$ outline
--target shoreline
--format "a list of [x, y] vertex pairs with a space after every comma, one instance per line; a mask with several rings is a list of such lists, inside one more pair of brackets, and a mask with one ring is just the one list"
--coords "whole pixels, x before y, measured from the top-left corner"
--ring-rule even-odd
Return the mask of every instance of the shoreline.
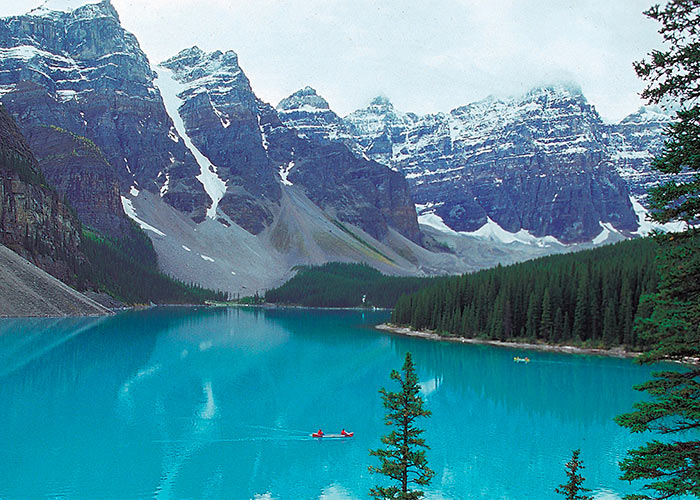
[[273, 309], [294, 309], [317, 310], [351, 311], [391, 311], [391, 308], [369, 307], [331, 307], [311, 306], [307, 306], [288, 304], [267, 303], [253, 304], [220, 303], [211, 303], [209, 304], [204, 304], [208, 307], [243, 307], [250, 308]]
[[641, 352], [627, 351], [621, 348], [602, 349], [598, 348], [587, 348], [565, 345], [540, 344], [523, 342], [493, 340], [461, 337], [455, 337], [443, 336], [431, 331], [418, 331], [405, 327], [401, 327], [385, 323], [384, 324], [376, 325], [375, 329], [385, 332], [405, 336], [422, 338], [435, 341], [446, 341], [466, 344], [487, 345], [498, 347], [514, 349], [527, 349], [570, 354], [578, 354], [599, 355], [611, 357], [626, 358], [636, 358]]

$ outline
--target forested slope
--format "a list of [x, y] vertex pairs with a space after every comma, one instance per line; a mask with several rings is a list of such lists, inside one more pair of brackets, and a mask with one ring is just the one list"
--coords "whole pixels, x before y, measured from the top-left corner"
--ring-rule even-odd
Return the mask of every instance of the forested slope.
[[76, 270], [80, 290], [95, 288], [127, 304], [147, 303], [151, 302], [161, 304], [198, 304], [208, 300], [227, 300], [227, 294], [203, 288], [194, 284], [188, 284], [164, 274], [158, 269], [157, 258], [150, 241], [140, 228], [136, 227], [134, 231], [135, 237], [122, 240], [113, 239], [83, 227], [80, 249], [86, 258], [85, 264]]
[[441, 278], [424, 278], [388, 276], [365, 264], [329, 263], [321, 266], [305, 266], [300, 268], [297, 275], [278, 288], [267, 291], [265, 295], [266, 302], [282, 304], [290, 304], [311, 307], [353, 307], [370, 306], [390, 308], [394, 306], [401, 295], [414, 292], [431, 285]]
[[545, 257], [527, 262], [447, 279], [414, 294], [400, 298], [392, 315], [392, 322], [421, 330], [426, 329], [453, 336], [478, 337], [503, 340], [522, 339], [552, 343], [583, 343], [594, 345], [639, 347], [645, 341], [636, 337], [633, 327], [635, 317], [645, 305], [643, 297], [656, 289], [655, 243], [651, 239], [643, 238], [576, 253]]

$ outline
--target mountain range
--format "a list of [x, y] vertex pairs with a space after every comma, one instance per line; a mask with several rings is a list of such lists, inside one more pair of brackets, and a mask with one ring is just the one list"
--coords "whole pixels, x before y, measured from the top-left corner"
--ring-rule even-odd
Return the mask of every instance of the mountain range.
[[645, 188], [659, 181], [649, 164], [663, 143], [661, 132], [671, 119], [658, 109], [644, 108], [616, 124], [606, 124], [577, 88], [554, 86], [535, 89], [525, 95], [503, 100], [490, 98], [442, 113], [421, 116], [397, 111], [386, 97], [377, 97], [369, 105], [342, 118], [309, 86], [273, 106], [258, 99], [233, 50], [205, 52], [195, 46], [153, 66], [132, 34], [125, 30], [109, 0], [69, 7], [48, 3], [24, 15], [0, 19], [0, 100], [15, 121], [31, 152], [36, 169], [86, 226], [121, 242], [135, 238], [133, 220], [152, 240], [161, 270], [182, 280], [243, 295], [277, 285], [293, 274], [295, 265], [342, 261], [363, 261], [393, 275], [417, 275], [457, 273], [634, 236], [649, 228], [642, 220]]
[[659, 109], [645, 107], [616, 124], [606, 124], [577, 87], [557, 85], [534, 89], [522, 96], [502, 100], [490, 98], [442, 113], [421, 116], [397, 111], [387, 97], [377, 97], [366, 107], [341, 118], [330, 109], [328, 102], [307, 86], [279, 102], [277, 109], [283, 121], [306, 135], [325, 141], [345, 143], [357, 156], [373, 159], [405, 174], [424, 222], [438, 219], [454, 231], [472, 233], [494, 229], [514, 233], [522, 231], [537, 238], [551, 237], [564, 244], [592, 241], [603, 231], [614, 231], [629, 236], [639, 231], [638, 213], [647, 188], [661, 179], [650, 167], [651, 159], [660, 152], [663, 142], [663, 129], [672, 119]]

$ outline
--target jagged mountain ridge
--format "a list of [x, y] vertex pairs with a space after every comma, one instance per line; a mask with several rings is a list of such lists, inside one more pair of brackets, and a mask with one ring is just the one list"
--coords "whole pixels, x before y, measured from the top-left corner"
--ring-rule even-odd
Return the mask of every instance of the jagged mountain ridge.
[[[620, 181], [606, 164], [597, 162], [598, 149], [569, 163], [564, 175], [585, 164], [578, 188], [559, 194], [557, 208], [542, 209], [530, 192], [540, 190], [544, 199], [560, 186], [559, 179], [539, 177], [545, 171], [532, 169], [533, 179], [517, 175], [523, 166], [511, 150], [507, 171], [523, 184], [514, 194], [493, 186], [510, 182], [511, 176], [493, 177], [488, 158], [476, 146], [457, 137], [459, 122], [472, 120], [465, 110], [459, 118], [441, 114], [424, 117], [395, 111], [386, 97], [376, 99], [368, 109], [341, 120], [310, 88], [276, 109], [257, 99], [233, 52], [205, 53], [195, 48], [183, 51], [154, 72], [134, 37], [122, 29], [116, 12], [107, 0], [56, 13], [48, 8], [0, 21], [0, 93], [31, 138], [55, 124], [70, 133], [90, 138], [104, 153], [106, 164], [93, 157], [98, 178], [83, 183], [83, 195], [92, 193], [98, 181], [110, 187], [116, 178], [122, 208], [108, 187], [102, 191], [109, 200], [101, 207], [102, 213], [127, 211], [152, 238], [162, 267], [182, 279], [236, 292], [253, 285], [260, 288], [276, 282], [295, 264], [358, 259], [400, 274], [459, 272], [477, 267], [469, 250], [436, 256], [414, 244], [422, 242], [411, 192], [400, 171], [407, 172], [423, 210], [465, 230], [496, 222], [512, 232], [530, 230], [536, 237], [553, 233], [564, 242], [587, 241], [601, 230], [601, 222], [625, 232], [631, 231], [629, 203], [620, 210]], [[480, 184], [466, 184], [444, 189], [452, 199], [445, 201], [441, 191], [459, 173], [461, 155], [471, 155], [482, 161], [476, 176]], [[512, 261], [513, 245], [507, 245], [480, 261], [479, 266]], [[57, 185], [87, 179], [83, 176], [56, 178]], [[527, 127], [516, 126], [507, 133], [525, 134]], [[566, 199], [586, 198], [577, 206]], [[529, 246], [519, 255], [534, 256]], [[590, 121], [572, 127], [593, 128]]]
[[72, 274], [76, 264], [84, 260], [80, 252], [80, 222], [76, 214], [64, 202], [57, 192], [48, 187], [37, 162], [25, 139], [9, 113], [0, 104], [0, 244], [7, 246], [49, 273], [65, 282], [74, 284]]
[[443, 113], [422, 116], [398, 112], [386, 97], [377, 97], [366, 107], [337, 120], [324, 119], [332, 112], [325, 103], [320, 111], [314, 108], [315, 103], [326, 102], [308, 87], [279, 102], [280, 117], [305, 134], [355, 144], [353, 151], [402, 171], [411, 185], [414, 198], [423, 213], [436, 215], [453, 230], [476, 233], [492, 226], [515, 234], [522, 231], [540, 238], [551, 236], [565, 243], [591, 241], [604, 231], [613, 230], [628, 235], [638, 229], [637, 217], [629, 200], [629, 192], [638, 197], [660, 177], [649, 168], [651, 160], [663, 143], [661, 132], [670, 119], [663, 112], [646, 108], [617, 124], [606, 124], [577, 88], [553, 86], [535, 89], [523, 96], [502, 100], [490, 98]]
[[[51, 2], [22, 16], [13, 16], [0, 20], [0, 98], [17, 120], [23, 132], [30, 136], [30, 129], [39, 125], [56, 126], [93, 141], [104, 153], [111, 171], [107, 176], [117, 178], [121, 192], [128, 192], [132, 185], [158, 193], [169, 174], [169, 189], [165, 201], [197, 220], [202, 220], [210, 201], [201, 184], [195, 179], [200, 170], [195, 159], [176, 134], [172, 121], [165, 111], [160, 94], [153, 84], [154, 76], [147, 58], [133, 35], [122, 28], [117, 12], [108, 0], [77, 6], [73, 9], [51, 10]], [[120, 226], [110, 227], [112, 236], [120, 236]]]
[[[196, 48], [182, 54], [167, 75], [152, 70], [136, 39], [121, 27], [117, 13], [107, 0], [54, 11], [50, 5], [23, 15], [0, 20], [0, 99], [7, 105], [38, 152], [41, 164], [90, 225], [118, 238], [125, 213], [146, 231], [158, 252], [160, 267], [179, 278], [235, 293], [275, 285], [297, 264], [317, 264], [332, 260], [368, 262], [390, 273], [409, 274], [463, 271], [466, 267], [453, 256], [435, 256], [414, 243], [422, 241], [412, 200], [404, 176], [376, 162], [357, 158], [344, 146], [302, 137], [281, 122], [275, 109], [256, 98], [233, 52], [204, 54]], [[176, 92], [166, 96], [166, 75]], [[90, 204], [90, 197], [100, 197], [99, 202]]]
[[314, 203], [341, 221], [356, 225], [375, 238], [384, 240], [391, 226], [415, 243], [421, 240], [412, 199], [403, 176], [372, 160], [355, 157], [344, 145], [298, 134], [281, 121], [276, 110], [256, 97], [233, 51], [205, 53], [195, 46], [160, 64], [172, 74], [160, 73], [161, 77], [175, 79], [182, 87], [176, 97], [182, 101], [177, 110], [184, 122], [185, 132], [196, 148], [213, 164], [220, 184], [227, 185], [218, 206], [234, 222], [255, 234], [270, 226], [278, 209], [282, 188], [297, 184]]
[[[3, 55], [0, 94], [8, 109], [15, 115], [27, 136], [37, 125], [56, 126], [93, 141], [103, 151], [112, 172], [105, 172], [105, 178], [117, 176], [122, 196], [134, 189], [160, 194], [164, 200], [199, 223], [208, 215], [225, 223], [235, 223], [256, 234], [271, 225], [279, 210], [281, 180], [277, 171], [295, 161], [297, 171], [339, 155], [345, 164], [392, 179], [381, 182], [398, 188], [396, 196], [385, 197], [369, 180], [345, 193], [320, 192], [312, 185], [305, 186], [310, 197], [346, 222], [356, 224], [381, 239], [390, 225], [417, 242], [420, 238], [408, 188], [401, 189], [403, 179], [385, 171], [385, 167], [344, 155], [335, 145], [314, 146], [314, 153], [305, 160], [302, 150], [309, 150], [310, 139], [278, 133], [289, 150], [296, 146], [298, 159], [279, 164], [279, 158], [271, 159], [263, 143], [260, 121], [263, 111], [269, 115], [276, 114], [257, 99], [233, 52], [204, 54], [194, 47], [165, 62], [165, 68], [172, 70], [183, 92], [176, 92], [179, 102], [174, 110], [166, 110], [156, 78], [136, 38], [121, 27], [118, 14], [108, 0], [58, 11], [50, 10], [51, 3], [28, 14], [4, 19], [0, 25], [0, 51]], [[330, 184], [337, 191], [347, 184], [336, 174]], [[185, 120], [181, 131], [170, 117]], [[276, 116], [269, 120], [284, 128]], [[115, 225], [110, 231], [117, 236], [120, 229]]]

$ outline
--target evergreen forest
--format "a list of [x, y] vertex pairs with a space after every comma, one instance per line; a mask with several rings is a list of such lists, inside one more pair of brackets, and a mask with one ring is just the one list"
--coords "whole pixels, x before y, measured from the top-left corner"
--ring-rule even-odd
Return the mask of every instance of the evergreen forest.
[[[82, 224], [79, 254], [70, 254], [62, 247], [55, 248], [38, 238], [24, 238], [23, 247], [30, 255], [46, 255], [66, 262], [72, 276], [68, 283], [81, 291], [95, 289], [127, 304], [164, 303], [202, 303], [207, 300], [227, 300], [227, 294], [210, 290], [191, 284], [187, 284], [166, 275], [158, 269], [157, 255], [150, 240], [143, 230], [133, 222], [129, 221], [132, 227], [121, 240], [114, 240]], [[0, 166], [8, 172], [15, 172], [21, 181], [45, 190], [47, 195], [61, 201], [73, 215], [75, 221], [79, 221], [78, 215], [67, 200], [62, 198], [47, 182], [43, 174], [26, 155], [7, 147], [0, 146]], [[95, 148], [94, 144], [84, 139]]]
[[202, 303], [206, 300], [227, 300], [227, 294], [206, 289], [193, 284], [187, 284], [164, 274], [158, 269], [156, 253], [148, 236], [137, 226], [133, 232], [134, 237], [123, 241], [117, 241], [83, 227], [81, 243], [81, 251], [88, 260], [77, 269], [79, 289], [96, 288], [127, 304], [146, 303], [185, 303], [189, 304]]
[[392, 323], [420, 330], [432, 330], [444, 335], [503, 340], [523, 340], [547, 343], [571, 343], [597, 347], [622, 345], [632, 348], [642, 347], [646, 341], [634, 330], [635, 316], [648, 314], [646, 297], [657, 288], [657, 270], [654, 262], [656, 245], [653, 239], [643, 238], [575, 253], [543, 257], [530, 261], [445, 279], [413, 294], [400, 297], [392, 314]]
[[265, 292], [265, 301], [271, 303], [295, 305], [310, 307], [369, 307], [392, 308], [403, 294], [412, 293], [438, 282], [441, 278], [396, 277], [388, 276], [365, 264], [343, 263], [334, 262], [319, 266], [299, 266], [297, 274], [281, 286]]

